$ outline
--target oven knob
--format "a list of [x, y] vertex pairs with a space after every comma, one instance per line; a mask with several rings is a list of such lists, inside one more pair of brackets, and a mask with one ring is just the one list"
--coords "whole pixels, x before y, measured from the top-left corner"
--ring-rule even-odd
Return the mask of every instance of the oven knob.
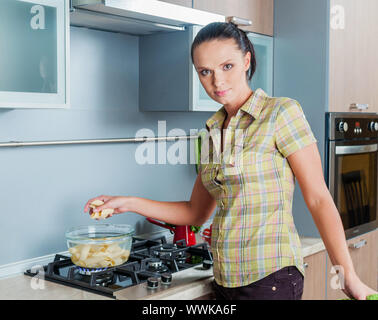
[[372, 121], [371, 123], [370, 121], [369, 129], [374, 132], [374, 131], [378, 131], [378, 122]]
[[347, 122], [340, 121], [342, 122], [339, 123], [338, 130], [341, 132], [346, 132], [348, 130], [348, 126]]
[[159, 283], [157, 278], [155, 277], [149, 277], [147, 280], [147, 288], [152, 289], [154, 289], [158, 287]]
[[166, 285], [170, 285], [172, 280], [172, 276], [171, 273], [166, 272], [166, 273], [161, 274], [161, 283]]

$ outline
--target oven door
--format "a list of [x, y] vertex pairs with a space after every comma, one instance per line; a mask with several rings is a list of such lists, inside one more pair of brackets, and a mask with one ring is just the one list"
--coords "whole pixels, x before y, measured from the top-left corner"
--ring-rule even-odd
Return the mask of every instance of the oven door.
[[342, 141], [331, 141], [329, 144], [329, 189], [340, 215], [346, 235], [348, 239], [355, 236], [372, 230], [377, 227], [377, 178], [378, 156], [378, 142], [367, 141], [363, 143], [360, 141], [340, 142]]

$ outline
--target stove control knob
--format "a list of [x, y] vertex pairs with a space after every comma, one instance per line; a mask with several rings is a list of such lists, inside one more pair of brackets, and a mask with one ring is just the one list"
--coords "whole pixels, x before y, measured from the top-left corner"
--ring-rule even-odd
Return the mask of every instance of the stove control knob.
[[170, 285], [172, 280], [172, 276], [171, 273], [166, 272], [166, 273], [161, 274], [161, 283], [166, 285]]
[[213, 262], [210, 260], [203, 260], [203, 268], [207, 270], [209, 269], [213, 266]]
[[152, 289], [154, 289], [158, 287], [159, 283], [158, 278], [154, 277], [149, 277], [147, 280], [147, 288]]
[[348, 126], [347, 122], [341, 121], [338, 126], [338, 131], [343, 132], [347, 132], [348, 130]]
[[371, 123], [370, 121], [369, 129], [373, 132], [377, 132], [378, 130], [378, 122], [372, 121]]

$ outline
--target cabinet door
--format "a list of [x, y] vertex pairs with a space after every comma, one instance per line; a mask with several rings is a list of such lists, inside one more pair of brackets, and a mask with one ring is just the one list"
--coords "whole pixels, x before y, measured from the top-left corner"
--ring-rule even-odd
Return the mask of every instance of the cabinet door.
[[378, 43], [377, 39], [378, 35], [378, 21], [377, 17], [378, 7], [378, 0], [331, 0], [329, 54], [329, 111], [336, 112], [346, 112], [351, 110], [349, 108], [351, 103], [365, 104], [369, 104], [368, 112], [378, 112], [378, 66], [377, 59]]
[[[376, 230], [346, 241], [348, 242], [349, 250], [355, 270], [361, 281], [373, 289], [377, 289], [377, 274], [378, 270], [377, 265], [377, 255], [378, 247], [377, 242], [378, 238], [377, 235], [378, 231]], [[327, 299], [331, 300], [347, 298], [347, 296], [343, 293], [341, 289], [336, 289], [334, 288], [335, 280], [335, 273], [331, 272], [332, 264], [327, 254]]]
[[305, 272], [304, 285], [304, 289], [302, 297], [302, 300], [324, 300], [325, 298], [326, 276], [325, 278], [326, 266], [326, 254], [325, 250], [304, 258]]
[[0, 46], [1, 50], [0, 61], [0, 107], [11, 108], [35, 108], [68, 107], [68, 58], [69, 28], [69, 11], [68, 0], [24, 0], [20, 1], [8, 0], [1, 0], [0, 5]]
[[234, 16], [252, 21], [252, 25], [248, 27], [243, 27], [243, 29], [254, 32], [273, 36], [274, 6], [274, 0], [240, 0], [236, 1], [232, 0], [193, 0], [193, 8], [211, 12], [227, 16]]
[[214, 112], [218, 110], [222, 107], [222, 105], [211, 99], [206, 92], [203, 87], [199, 80], [197, 72], [193, 69], [193, 96], [192, 111], [205, 111]]
[[273, 38], [268, 36], [259, 35], [254, 33], [249, 33], [248, 36], [254, 47], [257, 64], [256, 70], [250, 82], [250, 86], [253, 91], [259, 88], [263, 89], [269, 96], [273, 96]]

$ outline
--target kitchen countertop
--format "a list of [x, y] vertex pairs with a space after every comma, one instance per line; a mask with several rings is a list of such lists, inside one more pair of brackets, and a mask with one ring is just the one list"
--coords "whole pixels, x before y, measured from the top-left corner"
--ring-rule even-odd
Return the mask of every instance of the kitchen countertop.
[[[208, 270], [203, 270], [201, 266], [197, 266], [172, 274], [172, 284], [176, 283], [177, 286], [164, 287], [162, 284], [158, 289], [148, 290], [145, 283], [118, 291], [115, 295], [117, 299], [133, 300], [142, 299], [146, 300], [151, 299], [163, 300], [167, 299], [174, 300], [189, 300], [199, 298], [207, 295], [212, 292], [211, 285], [213, 278], [212, 269]], [[30, 300], [114, 300], [107, 297], [62, 285], [49, 281], [43, 281], [44, 288], [40, 289], [32, 289], [32, 283], [42, 283], [35, 279], [24, 274], [4, 279], [0, 279], [0, 300], [19, 300], [23, 299]], [[302, 248], [303, 256], [306, 257], [326, 249], [320, 238], [300, 237]]]
[[[106, 300], [113, 300], [113, 299], [86, 291], [59, 284], [49, 281], [37, 282], [41, 280], [22, 274], [16, 276], [3, 279], [0, 279], [0, 300]], [[32, 284], [41, 284], [43, 283], [45, 288], [33, 289]]]
[[323, 250], [325, 250], [325, 246], [321, 238], [301, 237], [300, 236], [300, 240], [302, 245], [302, 251], [303, 257], [306, 257], [314, 254]]

